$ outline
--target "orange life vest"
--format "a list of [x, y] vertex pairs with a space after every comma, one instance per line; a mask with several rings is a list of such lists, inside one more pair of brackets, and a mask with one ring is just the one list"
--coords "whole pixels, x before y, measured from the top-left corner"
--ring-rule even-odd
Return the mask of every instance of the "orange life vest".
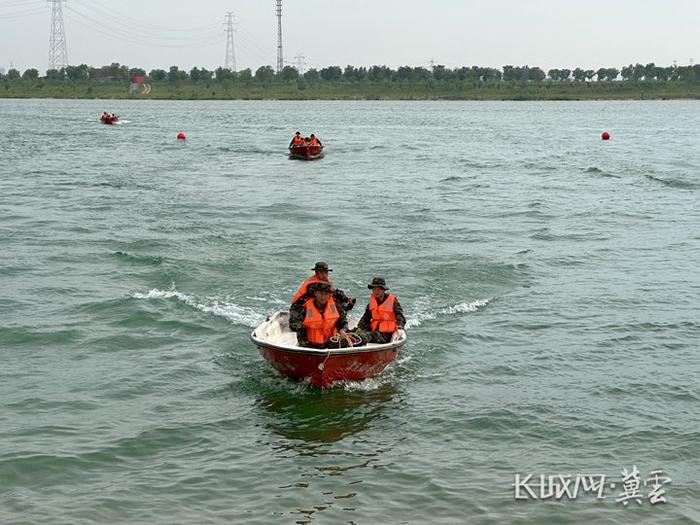
[[[292, 304], [296, 302], [303, 296], [308, 292], [308, 286], [320, 282], [331, 282], [329, 281], [323, 281], [315, 275], [311, 276], [304, 281], [293, 297], [291, 302]], [[331, 291], [334, 291], [334, 289], [331, 284]]]
[[327, 302], [323, 315], [317, 308], [313, 298], [309, 299], [305, 304], [306, 314], [303, 324], [306, 329], [308, 341], [313, 344], [322, 345], [337, 332], [336, 327], [337, 322], [340, 317], [333, 298], [329, 297], [328, 304]]
[[318, 139], [315, 137], [311, 139], [309, 145], [312, 146], [318, 146], [320, 145]]
[[377, 331], [385, 333], [394, 333], [397, 329], [396, 317], [394, 313], [394, 308], [395, 296], [386, 293], [386, 298], [381, 305], [377, 303], [377, 301], [373, 295], [370, 296], [369, 303], [369, 308], [371, 312], [372, 318], [370, 326], [372, 331]]
[[304, 140], [302, 137], [298, 136], [295, 135], [292, 140], [292, 146], [296, 146], [303, 145], [304, 141]]

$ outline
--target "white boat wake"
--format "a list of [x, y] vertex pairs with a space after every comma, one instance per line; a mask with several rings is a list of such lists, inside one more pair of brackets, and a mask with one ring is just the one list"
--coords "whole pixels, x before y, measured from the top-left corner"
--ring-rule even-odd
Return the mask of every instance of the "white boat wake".
[[[258, 300], [262, 303], [269, 303], [267, 313], [263, 313], [251, 307], [239, 305], [230, 296], [223, 299], [216, 297], [207, 297], [201, 300], [192, 295], [179, 292], [173, 284], [169, 290], [153, 289], [147, 292], [134, 292], [130, 294], [132, 298], [150, 300], [174, 298], [202, 312], [214, 315], [228, 320], [235, 324], [253, 328], [261, 324], [269, 314], [285, 304], [281, 299], [245, 296], [249, 300]], [[488, 298], [467, 302], [463, 302], [439, 308], [416, 312], [407, 315], [406, 329], [411, 329], [421, 326], [424, 322], [436, 319], [442, 316], [449, 315], [473, 313], [482, 309], [492, 302], [494, 298]]]
[[154, 300], [161, 299], [170, 299], [174, 298], [202, 312], [214, 315], [228, 320], [236, 324], [251, 327], [257, 326], [264, 320], [266, 316], [249, 307], [239, 305], [232, 301], [228, 298], [224, 300], [214, 297], [210, 297], [200, 300], [193, 296], [179, 292], [174, 286], [167, 290], [153, 289], [145, 293], [135, 292], [131, 294], [131, 298], [138, 299]]
[[488, 298], [469, 302], [464, 302], [449, 306], [443, 307], [438, 309], [415, 313], [412, 315], [407, 315], [406, 329], [413, 328], [420, 326], [425, 321], [432, 320], [444, 315], [451, 315], [463, 313], [472, 313], [482, 309], [490, 303], [493, 299]]

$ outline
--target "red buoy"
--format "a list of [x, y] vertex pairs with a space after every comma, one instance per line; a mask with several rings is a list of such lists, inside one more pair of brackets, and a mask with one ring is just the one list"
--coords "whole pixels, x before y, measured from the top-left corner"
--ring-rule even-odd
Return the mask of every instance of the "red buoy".
[[611, 137], [610, 133], [606, 131], [601, 134], [602, 141], [603, 140], [609, 140]]
[[186, 138], [186, 134], [183, 132], [179, 132], [177, 135], [177, 139], [180, 140], [185, 140]]

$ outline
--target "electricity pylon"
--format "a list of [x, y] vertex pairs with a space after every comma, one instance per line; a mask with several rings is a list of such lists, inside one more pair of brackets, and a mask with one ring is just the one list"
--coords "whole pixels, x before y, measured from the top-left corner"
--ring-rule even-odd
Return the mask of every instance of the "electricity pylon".
[[305, 60], [305, 56], [301, 54], [294, 56], [296, 63], [297, 70], [300, 75], [304, 73]]
[[68, 62], [65, 33], [62, 10], [62, 3], [67, 0], [47, 0], [52, 6], [51, 31], [50, 35], [49, 56], [48, 64], [50, 69], [54, 69], [59, 70], [68, 66]]
[[226, 16], [227, 22], [227, 27], [226, 31], [227, 35], [226, 54], [224, 68], [232, 71], [236, 71], [236, 65], [234, 41], [234, 17], [232, 12], [227, 12]]
[[278, 19], [278, 35], [277, 58], [277, 73], [281, 75], [284, 65], [283, 53], [282, 38], [282, 0], [276, 0], [276, 15]]

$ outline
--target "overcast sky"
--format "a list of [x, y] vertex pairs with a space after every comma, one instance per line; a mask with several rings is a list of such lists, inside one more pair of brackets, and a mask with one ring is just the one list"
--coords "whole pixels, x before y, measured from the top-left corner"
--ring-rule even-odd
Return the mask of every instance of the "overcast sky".
[[[539, 66], [546, 70], [555, 67], [619, 67], [630, 63], [687, 64], [694, 57], [700, 61], [698, 26], [700, 22], [700, 0], [352, 0], [283, 0], [283, 41], [285, 62], [297, 66], [296, 56], [303, 54], [305, 67], [385, 64], [394, 68], [400, 65], [429, 66], [431, 60], [451, 67], [470, 65], [501, 67], [505, 64]], [[224, 64], [226, 44], [224, 14], [232, 10], [236, 19], [235, 45], [237, 69], [276, 64], [277, 27], [274, 0], [69, 0], [63, 5], [69, 63], [98, 66], [114, 62], [151, 69], [177, 65], [186, 70], [196, 65], [212, 69]], [[42, 72], [47, 68], [51, 10], [45, 0], [0, 0], [0, 68], [12, 65], [21, 71], [34, 66]]]

